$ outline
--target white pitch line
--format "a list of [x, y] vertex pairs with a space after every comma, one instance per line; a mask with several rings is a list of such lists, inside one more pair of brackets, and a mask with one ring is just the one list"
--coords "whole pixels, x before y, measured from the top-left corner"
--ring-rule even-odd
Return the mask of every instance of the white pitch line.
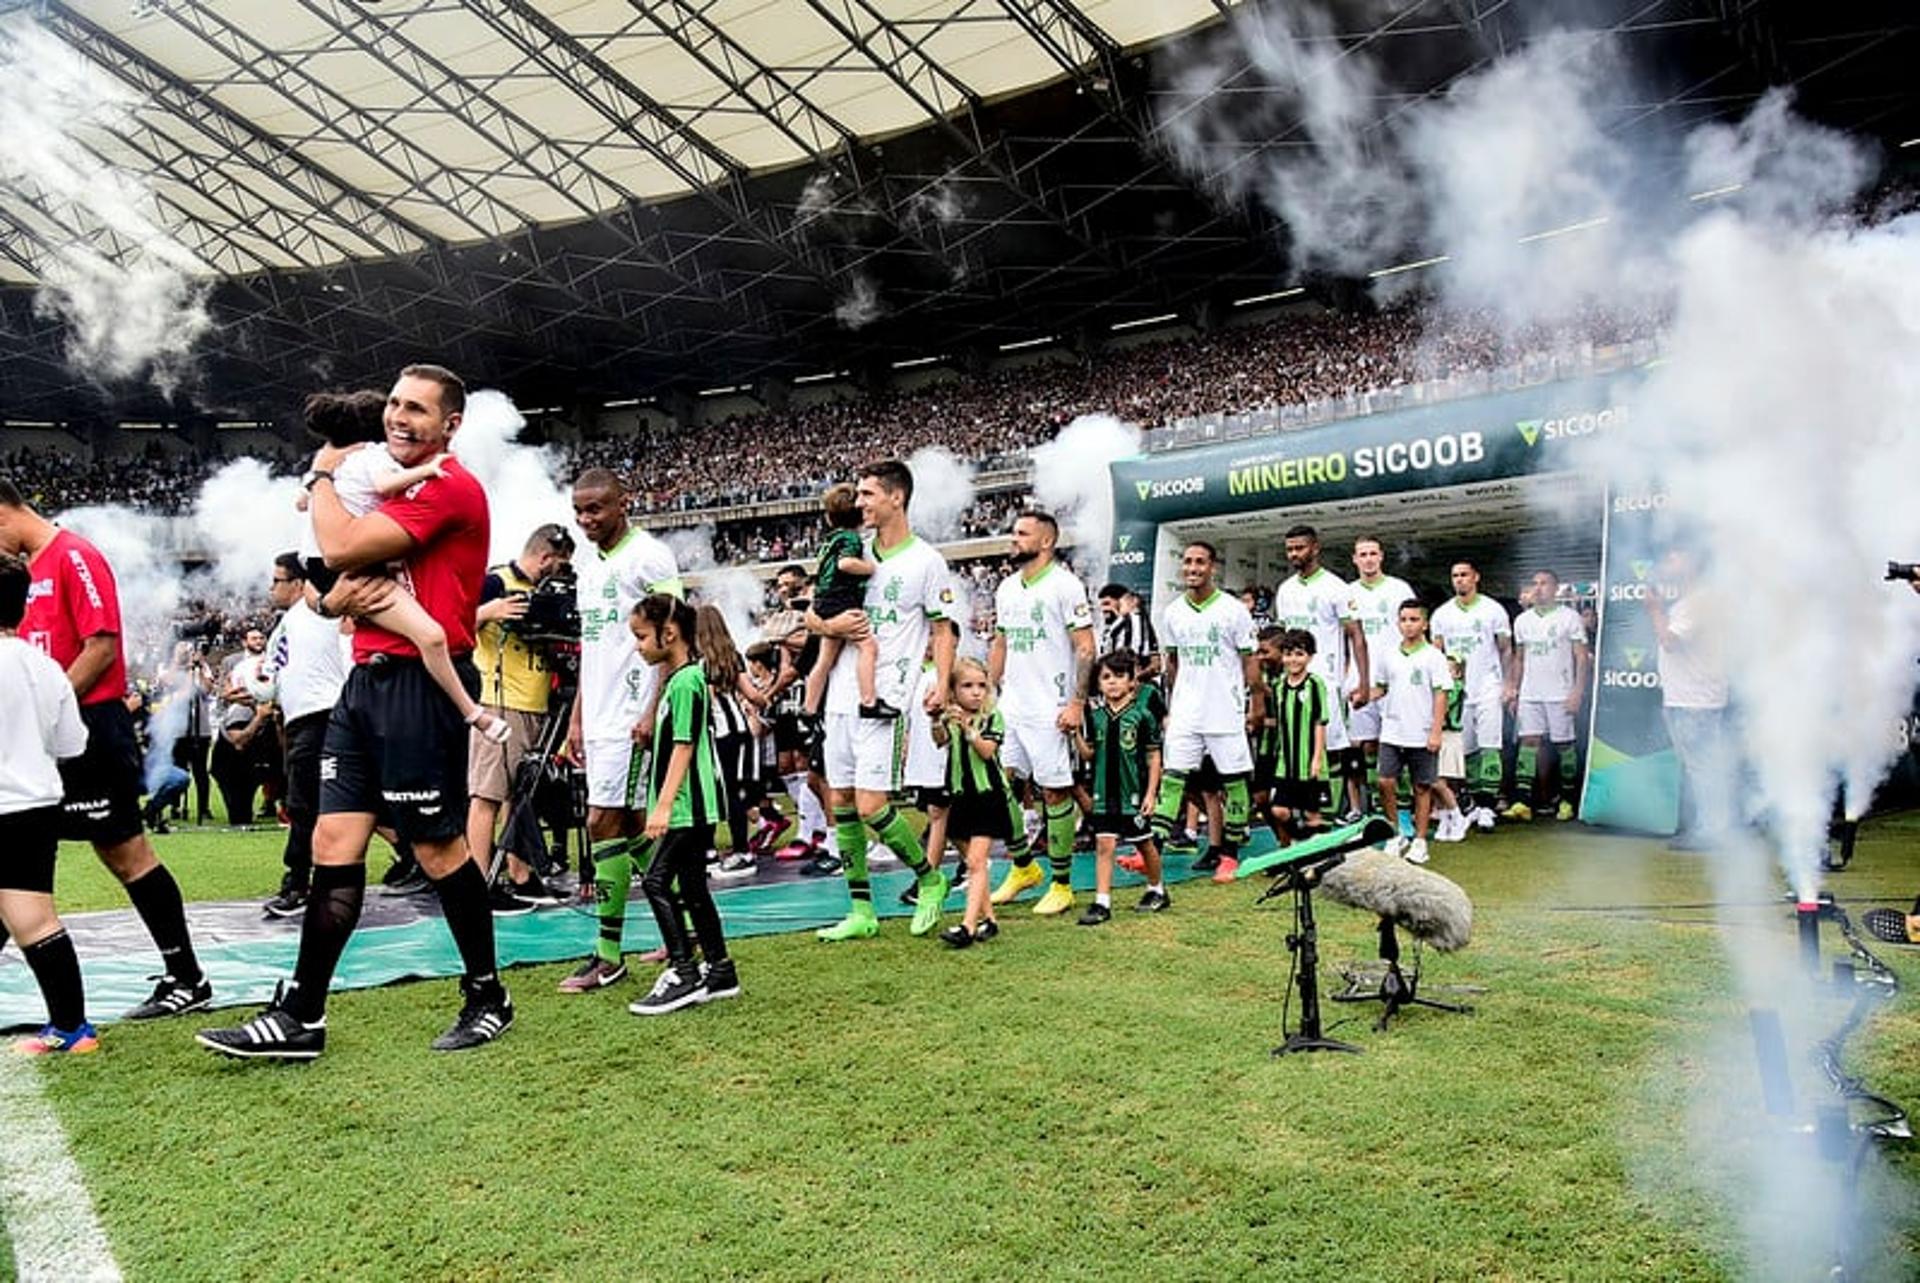
[[40, 1283], [52, 1280], [83, 1280], [89, 1283], [120, 1283], [122, 1276], [79, 1172], [67, 1148], [65, 1135], [45, 1098], [35, 1065], [0, 1045], [0, 1219], [11, 1242], [19, 1283]]

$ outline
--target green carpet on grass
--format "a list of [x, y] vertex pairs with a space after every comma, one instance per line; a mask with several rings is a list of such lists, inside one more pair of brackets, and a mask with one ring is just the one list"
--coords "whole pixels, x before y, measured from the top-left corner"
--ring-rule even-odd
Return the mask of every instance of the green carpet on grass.
[[[438, 917], [398, 925], [360, 928], [348, 945], [332, 986], [335, 991], [372, 988], [403, 981], [458, 976], [462, 969], [453, 940]], [[844, 917], [849, 903], [843, 877], [823, 878], [715, 889], [715, 897], [729, 938], [802, 931], [832, 924]], [[277, 929], [270, 935], [233, 942], [203, 941], [197, 949], [201, 963], [213, 983], [216, 1007], [256, 1004], [271, 1000], [276, 983], [291, 974], [298, 947], [298, 931]], [[566, 907], [495, 919], [497, 957], [503, 967], [564, 961], [590, 954], [597, 931], [597, 917], [584, 908]], [[154, 986], [153, 958], [145, 954], [126, 958], [81, 955], [89, 1014], [97, 1024], [143, 1001]], [[0, 1029], [31, 1026], [45, 1019], [43, 1002], [26, 966], [0, 967]], [[881, 917], [905, 917], [913, 911], [897, 900], [913, 878], [905, 869], [894, 869], [873, 875], [874, 902]], [[661, 940], [648, 904], [637, 896], [628, 903], [625, 948], [631, 952], [655, 948]], [[1094, 856], [1084, 852], [1075, 857], [1073, 879], [1075, 889], [1090, 892], [1094, 884]], [[1164, 868], [1168, 883], [1192, 879], [1189, 856], [1168, 855]], [[1115, 891], [1142, 885], [1141, 877], [1115, 869]], [[1246, 846], [1249, 856], [1272, 848], [1272, 835], [1261, 832]], [[963, 892], [949, 895], [947, 910], [956, 914], [964, 904]], [[1007, 865], [994, 860], [990, 871], [996, 884]], [[1044, 883], [1021, 898], [1031, 901], [1046, 889]]]

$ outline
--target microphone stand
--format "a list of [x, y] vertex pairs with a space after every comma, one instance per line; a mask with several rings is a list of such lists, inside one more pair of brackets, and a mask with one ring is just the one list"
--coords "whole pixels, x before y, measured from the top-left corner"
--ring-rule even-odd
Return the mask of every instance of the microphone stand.
[[1347, 851], [1341, 850], [1324, 856], [1312, 863], [1293, 866], [1277, 877], [1255, 903], [1260, 903], [1289, 891], [1294, 893], [1295, 929], [1286, 936], [1287, 950], [1296, 955], [1295, 969], [1302, 1007], [1298, 1031], [1287, 1035], [1283, 1043], [1272, 1050], [1272, 1056], [1321, 1051], [1334, 1051], [1360, 1054], [1361, 1047], [1325, 1036], [1322, 1027], [1317, 972], [1318, 965], [1317, 934], [1311, 891], [1325, 873], [1345, 861]]

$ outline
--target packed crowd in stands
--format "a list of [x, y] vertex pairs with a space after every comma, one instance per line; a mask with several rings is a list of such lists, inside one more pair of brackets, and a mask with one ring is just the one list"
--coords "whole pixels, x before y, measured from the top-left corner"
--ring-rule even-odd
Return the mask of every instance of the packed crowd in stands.
[[[572, 446], [566, 469], [606, 465], [630, 478], [643, 511], [666, 512], [815, 497], [826, 484], [845, 478], [820, 471], [828, 461], [908, 454], [924, 446], [941, 445], [985, 471], [1023, 466], [1026, 452], [1084, 413], [1107, 413], [1150, 427], [1192, 415], [1304, 404], [1510, 363], [1523, 353], [1627, 342], [1652, 335], [1661, 323], [1656, 314], [1590, 315], [1558, 331], [1508, 335], [1484, 320], [1431, 314], [1408, 307], [1366, 315], [1318, 312], [1100, 351], [1082, 360], [1035, 363], [973, 378], [658, 431], [651, 436], [601, 439]], [[188, 510], [203, 478], [221, 461], [150, 444], [137, 455], [87, 462], [41, 448], [0, 454], [0, 465], [32, 489], [34, 502], [49, 511], [109, 501], [167, 513]], [[730, 538], [737, 553], [757, 560], [803, 555], [817, 537], [815, 522], [771, 522]]]

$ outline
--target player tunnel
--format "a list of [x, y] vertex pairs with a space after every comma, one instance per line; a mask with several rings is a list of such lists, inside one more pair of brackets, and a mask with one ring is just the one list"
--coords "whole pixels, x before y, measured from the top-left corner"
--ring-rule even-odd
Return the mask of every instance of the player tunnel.
[[[1110, 577], [1138, 591], [1156, 613], [1179, 592], [1179, 555], [1187, 542], [1203, 538], [1223, 551], [1222, 587], [1270, 589], [1287, 575], [1283, 533], [1295, 524], [1313, 525], [1320, 534], [1325, 566], [1352, 579], [1351, 547], [1364, 534], [1382, 539], [1388, 571], [1406, 580], [1430, 606], [1449, 596], [1452, 563], [1469, 559], [1482, 571], [1482, 591], [1512, 607], [1535, 570], [1551, 569], [1597, 629], [1587, 773], [1580, 815], [1589, 821], [1657, 832], [1673, 830], [1677, 808], [1676, 771], [1664, 734], [1649, 625], [1630, 587], [1646, 556], [1630, 523], [1610, 521], [1621, 497], [1609, 494], [1597, 447], [1611, 427], [1624, 423], [1635, 374], [1609, 379], [1555, 382], [1287, 431], [1122, 460], [1111, 465], [1115, 515]], [[1629, 555], [1608, 557], [1614, 526], [1626, 529]]]

